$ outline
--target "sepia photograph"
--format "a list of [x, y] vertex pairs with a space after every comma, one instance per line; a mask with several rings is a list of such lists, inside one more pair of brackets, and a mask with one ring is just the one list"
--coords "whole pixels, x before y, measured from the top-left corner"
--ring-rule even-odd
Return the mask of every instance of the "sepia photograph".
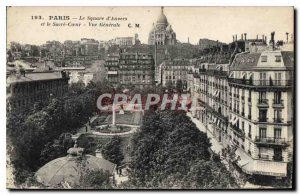
[[295, 190], [295, 139], [296, 123], [295, 92], [296, 88], [295, 55], [295, 8], [291, 6], [214, 6], [137, 6], [133, 7], [107, 6], [90, 6], [84, 7], [62, 6], [6, 6], [6, 188], [13, 190], [160, 190]]

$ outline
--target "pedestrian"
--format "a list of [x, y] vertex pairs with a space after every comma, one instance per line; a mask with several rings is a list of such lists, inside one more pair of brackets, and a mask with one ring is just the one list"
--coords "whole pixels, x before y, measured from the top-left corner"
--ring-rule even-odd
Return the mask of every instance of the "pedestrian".
[[120, 172], [120, 176], [124, 176], [122, 174], [122, 168], [119, 169]]

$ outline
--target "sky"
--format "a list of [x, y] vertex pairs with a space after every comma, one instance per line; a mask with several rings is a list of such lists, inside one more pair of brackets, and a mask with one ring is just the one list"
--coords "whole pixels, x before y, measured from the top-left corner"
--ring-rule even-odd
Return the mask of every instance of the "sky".
[[[42, 44], [49, 40], [56, 40], [62, 42], [66, 40], [79, 40], [82, 38], [93, 38], [97, 40], [109, 40], [116, 37], [133, 36], [137, 33], [142, 43], [147, 43], [149, 33], [153, 23], [155, 23], [161, 11], [161, 7], [11, 7], [7, 9], [7, 43], [14, 41], [24, 44]], [[232, 35], [237, 34], [239, 39], [242, 33], [247, 33], [247, 38], [256, 38], [256, 34], [260, 38], [265, 35], [270, 39], [272, 31], [275, 31], [275, 40], [286, 40], [286, 32], [292, 33], [294, 30], [294, 12], [293, 7], [164, 7], [164, 12], [173, 29], [176, 33], [177, 39], [181, 42], [187, 42], [189, 38], [190, 43], [197, 44], [200, 38], [206, 38], [223, 42], [228, 43], [232, 41]], [[88, 16], [101, 18], [114, 17], [124, 18], [120, 21], [94, 21], [94, 23], [107, 22], [120, 23], [120, 27], [111, 27], [89, 26], [90, 21], [86, 20]], [[81, 27], [41, 26], [42, 22], [56, 22], [65, 23], [81, 23]], [[69, 16], [70, 20], [66, 21], [56, 20], [49, 20], [49, 16]], [[41, 16], [44, 20], [32, 19], [32, 16]], [[79, 21], [79, 17], [85, 17], [85, 20]], [[135, 28], [134, 24], [139, 24], [139, 28]], [[129, 23], [134, 27], [131, 28], [127, 27]]]

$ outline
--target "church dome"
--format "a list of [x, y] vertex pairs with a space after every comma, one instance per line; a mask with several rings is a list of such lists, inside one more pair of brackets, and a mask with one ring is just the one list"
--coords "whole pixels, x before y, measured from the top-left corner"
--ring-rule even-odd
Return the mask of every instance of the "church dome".
[[65, 157], [58, 158], [49, 162], [42, 167], [37, 171], [35, 175], [38, 182], [45, 185], [45, 186], [54, 187], [60, 184], [67, 183], [71, 186], [79, 182], [80, 176], [83, 170], [80, 168], [84, 167], [89, 170], [95, 170], [102, 169], [103, 171], [107, 171], [112, 175], [116, 166], [116, 165], [104, 159], [90, 155], [82, 155], [83, 148], [78, 148], [75, 146], [67, 151], [70, 154]]
[[157, 24], [163, 24], [167, 25], [168, 23], [167, 19], [163, 11], [163, 6], [161, 9], [161, 13], [158, 18], [157, 20]]

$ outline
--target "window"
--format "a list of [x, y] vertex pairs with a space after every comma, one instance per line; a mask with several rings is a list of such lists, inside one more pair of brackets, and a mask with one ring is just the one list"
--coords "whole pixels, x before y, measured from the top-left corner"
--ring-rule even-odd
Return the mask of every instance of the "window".
[[261, 72], [260, 75], [260, 85], [264, 85], [268, 84], [266, 83], [267, 79], [266, 80], [267, 76], [267, 73], [265, 72]]
[[248, 137], [251, 138], [252, 136], [251, 127], [250, 123], [249, 126]]
[[252, 120], [251, 119], [251, 106], [248, 106], [248, 119]]
[[261, 62], [267, 62], [267, 56], [261, 56]]
[[259, 128], [259, 137], [262, 138], [266, 138], [267, 137], [266, 130], [268, 129], [264, 128]]
[[259, 112], [259, 122], [267, 122], [267, 110], [264, 110], [260, 109]]
[[262, 159], [269, 159], [268, 150], [267, 148], [261, 147], [259, 149], [259, 157]]
[[282, 121], [282, 110], [278, 109], [275, 109], [274, 112], [274, 122], [279, 123], [283, 122]]
[[281, 91], [275, 91], [274, 94], [274, 103], [276, 104], [280, 104], [281, 102]]
[[276, 139], [280, 139], [281, 137], [281, 129], [279, 128], [274, 128], [274, 138]]
[[275, 79], [274, 84], [280, 86], [281, 86], [281, 81], [282, 83], [281, 79], [282, 81], [282, 73], [278, 72], [280, 73], [275, 73]]
[[267, 101], [266, 96], [266, 91], [260, 91], [259, 94], [259, 103], [266, 103], [267, 102], [266, 99]]
[[275, 62], [281, 62], [281, 56], [275, 56]]

